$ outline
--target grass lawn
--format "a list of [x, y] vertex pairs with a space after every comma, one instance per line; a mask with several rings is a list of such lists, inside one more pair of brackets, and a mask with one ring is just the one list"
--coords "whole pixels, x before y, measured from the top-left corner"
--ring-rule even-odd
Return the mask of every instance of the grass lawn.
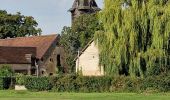
[[0, 91], [0, 100], [170, 100], [170, 93], [166, 93], [152, 94], [145, 94], [127, 93], [63, 93], [45, 92], [37, 92], [19, 91]]

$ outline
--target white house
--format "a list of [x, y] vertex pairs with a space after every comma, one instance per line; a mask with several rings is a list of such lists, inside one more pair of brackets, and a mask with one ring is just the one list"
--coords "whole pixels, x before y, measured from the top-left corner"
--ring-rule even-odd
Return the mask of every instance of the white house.
[[77, 55], [79, 55], [76, 59], [76, 70], [77, 74], [79, 72], [83, 74], [83, 76], [103, 76], [104, 74], [104, 72], [103, 67], [99, 66], [99, 50], [97, 44], [96, 45], [94, 41], [90, 41], [86, 47]]

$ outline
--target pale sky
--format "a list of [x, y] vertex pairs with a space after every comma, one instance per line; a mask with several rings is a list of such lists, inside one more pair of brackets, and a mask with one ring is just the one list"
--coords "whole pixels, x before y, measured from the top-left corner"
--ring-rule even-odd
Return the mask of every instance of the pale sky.
[[[42, 29], [42, 34], [60, 33], [64, 25], [65, 26], [70, 26], [71, 24], [71, 15], [68, 11], [71, 7], [73, 3], [74, 0], [0, 0], [0, 10], [6, 10], [8, 13], [12, 13], [21, 12], [22, 15], [31, 16], [33, 16], [38, 23], [39, 24], [38, 27]], [[102, 8], [103, 4], [103, 0], [96, 0], [97, 3], [100, 8]]]

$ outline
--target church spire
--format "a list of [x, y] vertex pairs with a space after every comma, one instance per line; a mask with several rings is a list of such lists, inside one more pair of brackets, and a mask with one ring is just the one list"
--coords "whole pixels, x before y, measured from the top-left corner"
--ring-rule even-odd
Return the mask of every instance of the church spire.
[[72, 8], [69, 9], [70, 13], [71, 11], [72, 17], [72, 22], [73, 22], [75, 18], [83, 14], [89, 14], [94, 13], [98, 11], [100, 11], [100, 9], [95, 1], [96, 0], [75, 0], [73, 4]]

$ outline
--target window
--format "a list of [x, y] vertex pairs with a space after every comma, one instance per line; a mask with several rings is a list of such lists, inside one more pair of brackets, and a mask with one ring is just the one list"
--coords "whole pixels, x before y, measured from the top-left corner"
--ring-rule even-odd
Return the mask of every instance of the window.
[[53, 62], [53, 60], [54, 59], [50, 58], [50, 61]]
[[43, 75], [46, 73], [43, 71], [40, 73]]
[[50, 73], [49, 76], [52, 76], [53, 74], [54, 73]]
[[61, 66], [60, 55], [57, 55], [57, 66]]

